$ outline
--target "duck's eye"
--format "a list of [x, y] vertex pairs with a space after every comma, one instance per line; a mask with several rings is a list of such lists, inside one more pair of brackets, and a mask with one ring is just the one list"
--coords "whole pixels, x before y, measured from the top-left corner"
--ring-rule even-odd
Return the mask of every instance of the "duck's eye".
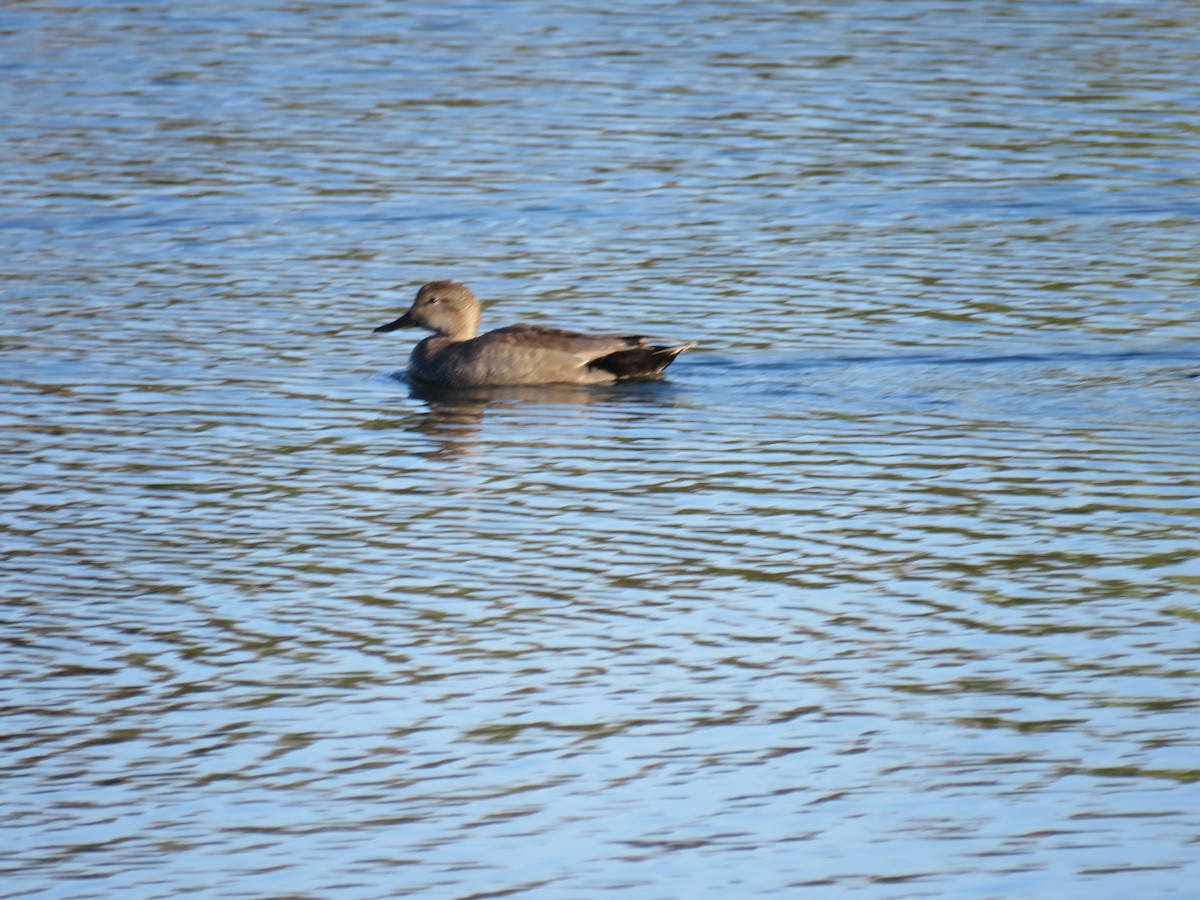
[[441, 298], [437, 297], [430, 297], [427, 302], [432, 305], [439, 303]]

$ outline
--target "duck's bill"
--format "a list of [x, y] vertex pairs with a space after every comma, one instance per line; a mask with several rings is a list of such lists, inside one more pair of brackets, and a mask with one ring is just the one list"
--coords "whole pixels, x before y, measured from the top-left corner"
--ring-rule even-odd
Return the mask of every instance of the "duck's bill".
[[372, 333], [384, 333], [403, 328], [414, 327], [414, 323], [407, 312], [403, 316], [391, 322], [375, 328]]

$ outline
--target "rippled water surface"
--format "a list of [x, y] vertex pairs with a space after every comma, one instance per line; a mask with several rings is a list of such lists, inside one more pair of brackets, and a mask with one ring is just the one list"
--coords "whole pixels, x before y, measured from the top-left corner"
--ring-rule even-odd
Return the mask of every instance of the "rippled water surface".
[[[386, 897], [1191, 896], [1200, 877], [1200, 345], [1199, 26], [1194, 4], [1121, 2], [565, 3], [208, 2], [144, 4], [30, 0], [0, 10], [0, 226], [4, 249], [0, 335], [0, 702], [4, 706], [1, 895]], [[402, 379], [412, 334], [372, 335], [428, 279], [466, 280], [486, 299], [485, 325], [531, 321], [699, 341], [658, 383], [445, 393]]]

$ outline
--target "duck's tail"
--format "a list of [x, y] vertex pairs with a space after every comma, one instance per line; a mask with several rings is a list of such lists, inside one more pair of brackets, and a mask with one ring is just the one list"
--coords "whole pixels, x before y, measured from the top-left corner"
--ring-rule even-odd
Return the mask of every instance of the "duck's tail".
[[695, 346], [695, 341], [672, 345], [660, 345], [646, 344], [630, 349], [617, 351], [591, 361], [587, 367], [610, 373], [619, 380], [626, 379], [652, 378], [661, 375], [680, 353]]

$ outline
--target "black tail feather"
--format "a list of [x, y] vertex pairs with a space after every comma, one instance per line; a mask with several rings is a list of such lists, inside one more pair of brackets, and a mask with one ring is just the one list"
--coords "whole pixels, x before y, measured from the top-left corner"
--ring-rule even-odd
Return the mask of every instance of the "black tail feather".
[[647, 345], [625, 350], [620, 350], [594, 360], [588, 364], [589, 368], [602, 370], [610, 373], [618, 379], [651, 378], [659, 375], [668, 367], [678, 354], [695, 344], [688, 343], [670, 346], [658, 345]]

